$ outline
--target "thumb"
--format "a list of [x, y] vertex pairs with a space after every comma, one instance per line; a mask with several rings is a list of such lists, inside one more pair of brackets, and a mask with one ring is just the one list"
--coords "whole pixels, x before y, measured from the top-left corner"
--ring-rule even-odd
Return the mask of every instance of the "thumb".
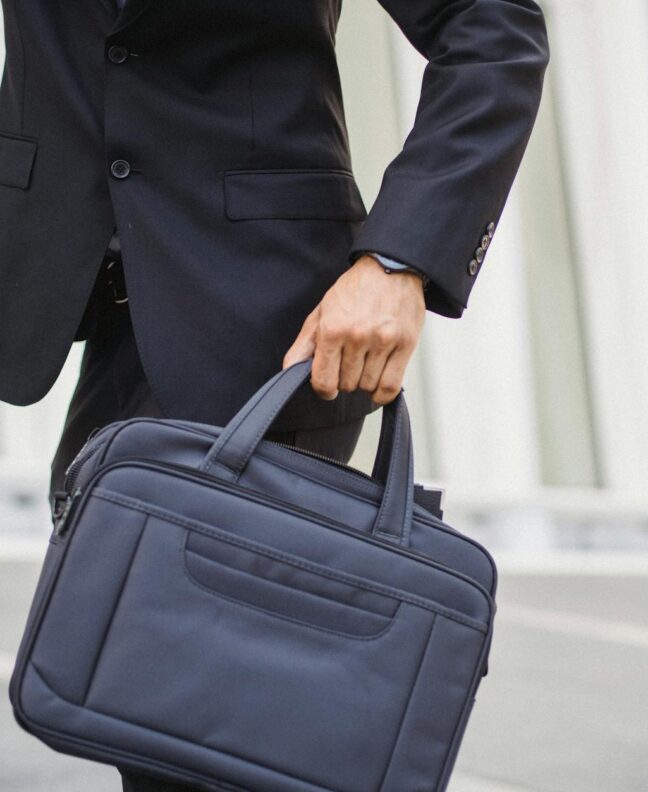
[[293, 364], [301, 361], [306, 360], [314, 355], [316, 335], [319, 321], [319, 305], [315, 310], [310, 313], [305, 320], [299, 333], [295, 340], [284, 356], [282, 364], [282, 370]]

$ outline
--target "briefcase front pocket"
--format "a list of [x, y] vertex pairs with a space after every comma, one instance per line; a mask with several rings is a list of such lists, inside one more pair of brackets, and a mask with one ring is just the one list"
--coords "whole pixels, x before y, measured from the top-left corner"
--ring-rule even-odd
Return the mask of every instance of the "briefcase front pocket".
[[196, 532], [188, 531], [185, 540], [184, 567], [189, 580], [201, 590], [242, 605], [316, 629], [320, 629], [351, 638], [377, 638], [391, 627], [400, 604], [399, 600], [358, 587], [341, 579], [330, 570], [318, 569], [313, 565], [266, 548], [252, 548], [238, 542], [234, 544]]

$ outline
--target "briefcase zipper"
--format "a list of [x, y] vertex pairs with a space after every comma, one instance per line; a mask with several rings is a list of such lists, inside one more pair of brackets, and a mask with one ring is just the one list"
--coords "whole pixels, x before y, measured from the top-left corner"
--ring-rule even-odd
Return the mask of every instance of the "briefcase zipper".
[[334, 465], [349, 472], [353, 473], [377, 483], [373, 477], [365, 472], [338, 460], [314, 451], [285, 443], [264, 438], [268, 442], [272, 443], [281, 447], [307, 455]]
[[89, 449], [86, 454], [79, 454], [73, 461], [69, 468], [67, 469], [65, 479], [65, 489], [71, 492], [79, 472], [87, 460], [89, 460], [97, 451], [100, 447], [100, 444]]
[[63, 534], [70, 518], [75, 504], [78, 500], [82, 493], [82, 489], [78, 488], [71, 494], [67, 494], [66, 498], [57, 506], [55, 506], [53, 513], [54, 525], [52, 533], [52, 537], [60, 538]]
[[95, 443], [92, 447], [88, 448], [89, 444], [102, 429], [95, 429], [88, 437], [86, 441], [66, 470], [64, 482], [64, 489], [69, 493], [73, 492], [78, 474], [87, 461], [93, 457], [103, 446], [105, 441]]
[[[87, 447], [92, 439], [108, 427], [94, 429], [71, 463], [66, 472], [64, 489], [72, 493], [79, 471], [92, 456], [103, 447], [104, 443], [97, 443], [86, 451]], [[263, 438], [268, 442], [278, 446], [292, 450], [323, 461], [372, 481], [376, 481], [372, 476], [361, 470], [321, 453], [282, 442]], [[204, 436], [211, 436], [204, 432], [198, 432]]]
[[[103, 447], [105, 440], [90, 446], [92, 440], [106, 427], [94, 429], [67, 469], [64, 481], [64, 491], [66, 498], [55, 500], [52, 510], [52, 518], [54, 525], [52, 536], [58, 538], [64, 533], [70, 510], [74, 501], [78, 496], [80, 490], [74, 488], [80, 471], [89, 460]], [[278, 441], [267, 440], [275, 445], [310, 456], [369, 480], [376, 481], [365, 472], [322, 454]]]

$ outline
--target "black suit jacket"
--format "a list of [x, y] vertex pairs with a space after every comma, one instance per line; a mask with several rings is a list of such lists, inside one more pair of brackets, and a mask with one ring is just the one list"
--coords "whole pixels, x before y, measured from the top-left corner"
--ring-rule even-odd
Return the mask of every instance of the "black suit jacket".
[[[341, 0], [128, 0], [118, 13], [113, 0], [3, 0], [7, 60], [0, 92], [0, 399], [16, 404], [31, 404], [49, 391], [67, 355], [115, 224], [118, 228], [135, 333], [146, 373], [160, 405], [170, 415], [221, 424], [277, 369], [306, 316], [360, 250], [374, 250], [418, 267], [431, 278], [426, 307], [449, 316], [461, 315], [480, 268], [470, 264], [488, 225], [498, 220], [535, 120], [548, 53], [543, 15], [533, 0], [379, 0], [427, 62], [416, 120], [400, 154], [388, 165], [377, 200], [368, 215], [353, 175], [334, 45]], [[370, 411], [370, 396], [359, 391], [325, 403], [307, 385], [285, 410], [275, 428], [333, 424]]]

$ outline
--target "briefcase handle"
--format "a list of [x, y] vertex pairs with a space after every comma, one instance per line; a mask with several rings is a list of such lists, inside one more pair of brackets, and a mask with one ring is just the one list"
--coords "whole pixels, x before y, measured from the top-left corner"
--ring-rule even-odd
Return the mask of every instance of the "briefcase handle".
[[[312, 358], [296, 363], [280, 371], [270, 379], [248, 400], [223, 429], [200, 465], [200, 469], [222, 479], [236, 481], [242, 473], [260, 441], [280, 411], [310, 374], [312, 363]], [[410, 421], [402, 389], [397, 397], [383, 407], [380, 439], [372, 476], [384, 484], [382, 500], [372, 528], [372, 534], [405, 545], [409, 543], [413, 506], [413, 456]]]

